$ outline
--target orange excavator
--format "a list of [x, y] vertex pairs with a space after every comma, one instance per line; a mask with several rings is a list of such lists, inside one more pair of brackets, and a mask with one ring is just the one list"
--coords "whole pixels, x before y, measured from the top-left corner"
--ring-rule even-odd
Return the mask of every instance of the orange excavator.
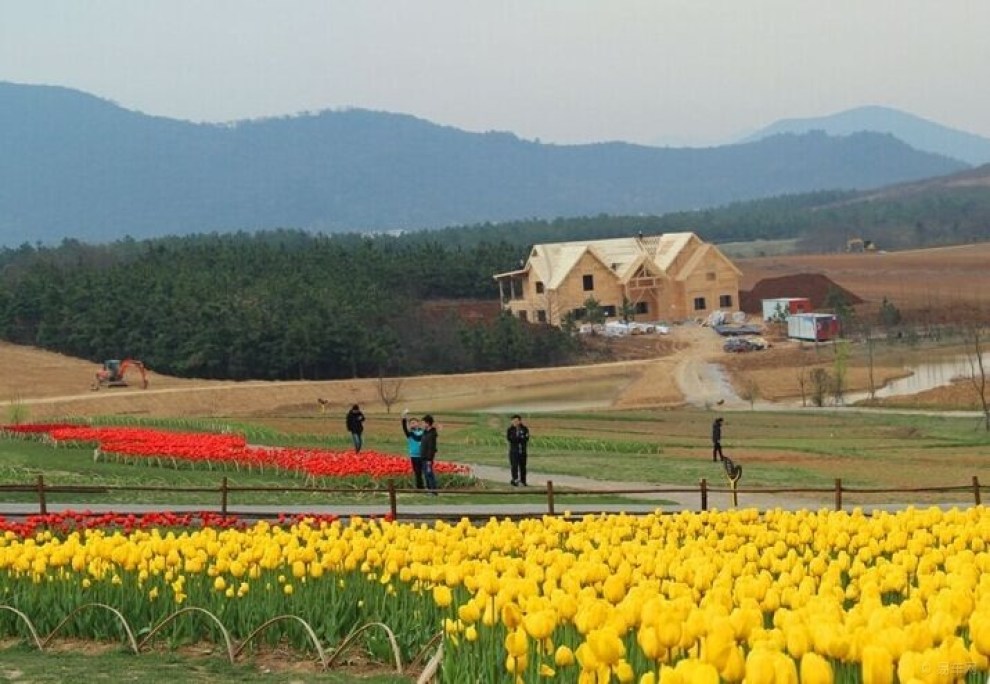
[[104, 387], [110, 388], [130, 386], [125, 377], [128, 370], [135, 367], [141, 374], [141, 387], [146, 390], [148, 383], [145, 366], [142, 361], [131, 359], [118, 360], [114, 359], [105, 361], [101, 369], [96, 372], [95, 381], [92, 387], [94, 391]]

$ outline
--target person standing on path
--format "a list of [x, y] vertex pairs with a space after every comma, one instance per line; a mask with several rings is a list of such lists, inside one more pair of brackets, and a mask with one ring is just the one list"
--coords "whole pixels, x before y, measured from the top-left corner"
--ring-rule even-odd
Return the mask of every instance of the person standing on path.
[[407, 439], [408, 447], [408, 452], [410, 459], [415, 481], [415, 487], [418, 489], [424, 489], [424, 484], [421, 451], [422, 441], [424, 430], [419, 424], [418, 420], [414, 418], [408, 421], [407, 417], [409, 412], [406, 408], [402, 415], [402, 429]]
[[355, 451], [355, 453], [359, 453], [363, 444], [363, 429], [365, 417], [358, 404], [354, 404], [346, 415], [346, 427], [351, 435]]
[[437, 485], [433, 467], [435, 457], [438, 451], [438, 435], [433, 415], [428, 414], [423, 417], [423, 422], [426, 426], [422, 435], [420, 445], [420, 452], [421, 466], [425, 481], [426, 488], [435, 496]]
[[509, 457], [512, 486], [528, 486], [527, 481], [526, 467], [528, 454], [528, 442], [530, 437], [529, 428], [523, 424], [520, 414], [512, 415], [510, 427], [507, 428], [506, 438], [509, 444]]
[[719, 460], [724, 460], [724, 456], [721, 445], [723, 417], [718, 417], [713, 421], [712, 428], [712, 441], [713, 445], [712, 458], [713, 462], [717, 462]]

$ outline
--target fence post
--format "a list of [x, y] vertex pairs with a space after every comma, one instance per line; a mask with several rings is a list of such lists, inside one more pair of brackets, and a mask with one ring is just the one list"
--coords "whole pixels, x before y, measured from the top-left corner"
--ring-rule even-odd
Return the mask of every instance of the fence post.
[[388, 492], [390, 515], [393, 520], [397, 520], [397, 498], [394, 480], [388, 480]]
[[223, 476], [221, 483], [221, 514], [225, 516], [227, 515], [228, 507], [228, 496], [229, 492], [228, 487], [228, 480], [227, 476]]
[[547, 482], [547, 494], [548, 514], [551, 516], [555, 515], [554, 494], [553, 483], [550, 479]]
[[37, 487], [39, 503], [40, 514], [44, 515], [47, 514], [47, 509], [45, 487], [43, 476], [39, 474], [37, 477]]
[[835, 501], [835, 511], [842, 511], [842, 489], [841, 478], [835, 478], [835, 493], [834, 497]]
[[978, 477], [974, 475], [972, 478], [972, 483], [976, 507], [981, 505], [981, 496], [980, 485]]
[[707, 511], [708, 507], [708, 499], [707, 482], [706, 478], [702, 478], [700, 482], [701, 504], [701, 511]]

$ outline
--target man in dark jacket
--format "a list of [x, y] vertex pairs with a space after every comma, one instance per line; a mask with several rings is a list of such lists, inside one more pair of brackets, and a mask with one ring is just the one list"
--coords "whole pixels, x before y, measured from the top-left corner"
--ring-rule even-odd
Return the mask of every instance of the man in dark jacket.
[[520, 415], [512, 415], [511, 424], [507, 429], [506, 438], [509, 444], [509, 457], [512, 486], [527, 486], [526, 464], [527, 464], [529, 433], [528, 427], [523, 424]]
[[712, 428], [712, 442], [713, 444], [712, 459], [714, 463], [721, 459], [724, 459], [721, 443], [723, 417], [718, 417], [713, 421]]
[[346, 429], [350, 432], [356, 453], [360, 452], [363, 442], [363, 424], [366, 418], [357, 404], [354, 404], [346, 416]]
[[435, 494], [437, 486], [433, 465], [438, 449], [438, 436], [433, 416], [429, 414], [423, 417], [423, 422], [426, 426], [421, 437], [420, 444], [420, 452], [421, 466], [425, 480], [426, 488]]

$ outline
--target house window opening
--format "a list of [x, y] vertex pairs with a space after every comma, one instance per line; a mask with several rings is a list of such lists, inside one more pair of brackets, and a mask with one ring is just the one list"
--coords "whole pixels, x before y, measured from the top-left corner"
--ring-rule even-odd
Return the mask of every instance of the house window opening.
[[634, 310], [636, 314], [645, 314], [649, 313], [649, 307], [648, 302], [644, 301], [639, 301], [641, 302], [636, 302]]
[[733, 308], [733, 299], [732, 295], [721, 295], [719, 298], [719, 304], [720, 308]]
[[695, 297], [694, 300], [694, 311], [701, 311], [706, 310], [707, 306], [706, 305], [706, 301], [704, 297]]
[[547, 319], [546, 310], [536, 310], [536, 318], [539, 323], [546, 323]]
[[536, 281], [535, 286], [535, 290], [537, 294], [543, 294], [544, 292], [544, 283], [541, 281]]
[[588, 274], [583, 276], [583, 291], [594, 291], [594, 275]]

